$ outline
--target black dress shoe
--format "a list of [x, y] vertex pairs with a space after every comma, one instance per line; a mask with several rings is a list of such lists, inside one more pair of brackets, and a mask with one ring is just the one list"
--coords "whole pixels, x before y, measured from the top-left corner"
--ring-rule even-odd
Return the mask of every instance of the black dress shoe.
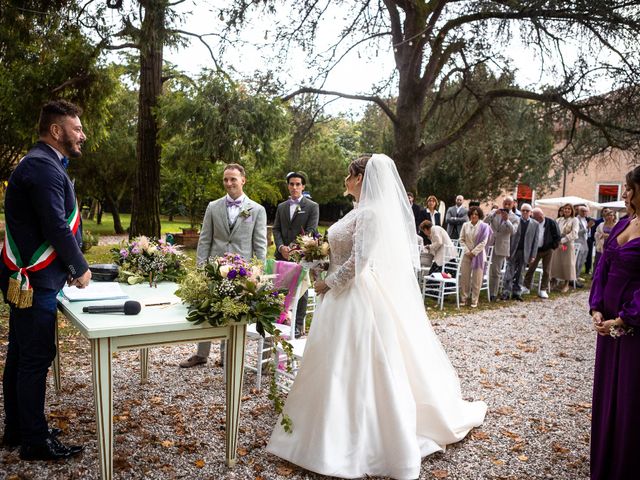
[[52, 436], [53, 437], [49, 437], [59, 450], [64, 450], [66, 449], [69, 453], [70, 456], [75, 455], [83, 451], [84, 447], [80, 445], [65, 445], [60, 442], [57, 438]]
[[63, 449], [59, 448], [56, 441], [52, 438], [47, 438], [44, 443], [35, 445], [22, 445], [20, 452], [20, 458], [23, 460], [58, 460], [65, 459], [71, 456], [69, 450], [65, 448]]
[[497, 297], [495, 296], [490, 296], [490, 302], [495, 302], [497, 301]]

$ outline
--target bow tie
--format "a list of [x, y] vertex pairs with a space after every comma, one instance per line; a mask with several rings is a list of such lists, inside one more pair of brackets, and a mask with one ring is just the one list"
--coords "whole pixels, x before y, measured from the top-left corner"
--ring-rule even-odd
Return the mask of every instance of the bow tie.
[[61, 162], [64, 169], [67, 170], [69, 164], [69, 160], [65, 155], [63, 158], [62, 156]]
[[239, 200], [231, 201], [227, 199], [226, 201], [226, 205], [227, 207], [240, 206], [242, 202], [242, 200]]
[[301, 198], [297, 199], [299, 200], [295, 200], [291, 198], [288, 200], [290, 204], [294, 204], [296, 205], [300, 204]]

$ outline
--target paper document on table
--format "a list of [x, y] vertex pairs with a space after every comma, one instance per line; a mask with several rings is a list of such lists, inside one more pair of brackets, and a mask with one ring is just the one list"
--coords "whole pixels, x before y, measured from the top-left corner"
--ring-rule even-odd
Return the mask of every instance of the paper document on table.
[[91, 282], [88, 286], [82, 289], [72, 286], [67, 286], [63, 288], [62, 293], [69, 301], [85, 301], [104, 300], [128, 298], [128, 295], [125, 294], [118, 282]]

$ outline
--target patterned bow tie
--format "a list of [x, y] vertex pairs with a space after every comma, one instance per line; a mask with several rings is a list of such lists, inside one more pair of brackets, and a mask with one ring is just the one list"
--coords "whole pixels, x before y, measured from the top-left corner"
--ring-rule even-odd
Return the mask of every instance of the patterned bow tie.
[[63, 158], [62, 156], [61, 162], [64, 169], [67, 170], [69, 164], [69, 160], [65, 155]]
[[226, 205], [227, 207], [238, 206], [238, 207], [241, 205], [242, 201], [240, 200], [231, 201], [227, 199], [226, 201]]

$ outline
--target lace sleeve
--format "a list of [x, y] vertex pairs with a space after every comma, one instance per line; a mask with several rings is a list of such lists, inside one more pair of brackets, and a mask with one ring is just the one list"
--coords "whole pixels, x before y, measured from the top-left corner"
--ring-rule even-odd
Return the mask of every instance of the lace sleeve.
[[352, 279], [356, 276], [357, 272], [362, 270], [367, 264], [368, 255], [365, 251], [364, 241], [365, 237], [365, 228], [367, 235], [374, 235], [373, 229], [375, 224], [373, 221], [367, 221], [367, 219], [372, 220], [370, 211], [359, 211], [352, 225], [352, 245], [351, 252], [348, 259], [334, 272], [325, 279], [326, 284], [334, 291], [339, 292], [343, 290]]

